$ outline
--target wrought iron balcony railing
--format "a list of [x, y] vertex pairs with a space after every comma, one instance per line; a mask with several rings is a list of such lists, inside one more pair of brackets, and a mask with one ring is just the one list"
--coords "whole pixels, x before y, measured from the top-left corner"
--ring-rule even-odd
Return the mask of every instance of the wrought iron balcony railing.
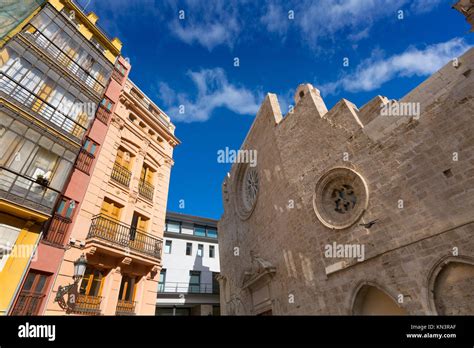
[[98, 296], [90, 296], [79, 294], [76, 298], [75, 306], [73, 312], [73, 313], [87, 315], [100, 315], [100, 308], [102, 297]]
[[54, 106], [35, 93], [21, 85], [16, 81], [2, 72], [0, 72], [0, 95], [7, 100], [11, 100], [21, 107], [33, 112], [42, 120], [58, 131], [75, 140], [81, 140], [86, 130], [86, 125], [80, 123], [70, 116], [63, 113], [60, 108], [61, 104]]
[[0, 166], [0, 197], [26, 207], [37, 210], [50, 215], [61, 192], [51, 188], [50, 189], [48, 180], [36, 178], [32, 178], [15, 172], [6, 167]]
[[159, 284], [158, 293], [179, 293], [200, 294], [219, 294], [219, 287], [210, 283], [193, 284], [182, 282], [167, 282]]
[[64, 246], [65, 239], [69, 225], [72, 223], [71, 219], [67, 217], [64, 217], [56, 213], [52, 218], [47, 232], [44, 239], [47, 243], [58, 246]]
[[90, 169], [95, 158], [95, 156], [83, 148], [82, 147], [77, 158], [75, 165], [76, 168], [87, 174], [90, 174]]
[[11, 315], [16, 316], [30, 316], [37, 315], [43, 299], [45, 295], [41, 293], [37, 293], [29, 291], [21, 291], [18, 297], [18, 299], [12, 311]]
[[149, 200], [149, 201], [153, 201], [153, 199], [155, 187], [151, 184], [145, 181], [141, 180], [140, 179], [139, 186], [139, 195]]
[[136, 302], [134, 301], [121, 300], [119, 299], [117, 304], [116, 311], [116, 315], [126, 316], [129, 315], [135, 315], [135, 310]]
[[111, 111], [101, 105], [100, 105], [98, 109], [97, 108], [96, 117], [97, 119], [106, 125], [107, 125], [111, 114]]
[[121, 165], [117, 163], [114, 163], [114, 166], [112, 171], [111, 178], [114, 181], [127, 187], [129, 187], [131, 177], [131, 173], [128, 169]]
[[136, 227], [125, 224], [103, 215], [97, 215], [92, 218], [92, 223], [88, 235], [88, 239], [96, 238], [104, 240], [109, 242], [124, 249], [132, 250], [161, 260], [162, 239], [158, 238], [136, 228]]
[[56, 61], [72, 75], [84, 83], [87, 87], [91, 88], [96, 95], [101, 95], [105, 88], [105, 77], [104, 81], [100, 81], [89, 72], [91, 67], [87, 69], [80, 65], [37, 28], [31, 24], [28, 24], [21, 35], [34, 44], [54, 60]]

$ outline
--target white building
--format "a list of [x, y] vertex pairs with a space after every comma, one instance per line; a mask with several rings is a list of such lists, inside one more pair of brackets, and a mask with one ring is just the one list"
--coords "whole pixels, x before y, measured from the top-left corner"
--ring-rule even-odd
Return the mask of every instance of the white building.
[[219, 298], [219, 284], [216, 278], [220, 271], [218, 242], [217, 237], [217, 221], [210, 219], [176, 213], [168, 212], [166, 218], [163, 248], [163, 268], [160, 274], [157, 302], [156, 315], [220, 315]]

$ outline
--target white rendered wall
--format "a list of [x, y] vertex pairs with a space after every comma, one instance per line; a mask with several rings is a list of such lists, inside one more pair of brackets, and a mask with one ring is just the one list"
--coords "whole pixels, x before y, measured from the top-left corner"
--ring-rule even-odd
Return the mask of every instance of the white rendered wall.
[[[188, 240], [177, 238], [172, 238], [165, 236], [163, 246], [168, 240], [172, 241], [171, 253], [169, 254], [163, 253], [163, 268], [166, 269], [166, 276], [165, 283], [172, 283], [176, 282], [185, 283], [189, 283], [190, 278], [189, 274], [191, 270], [197, 271], [201, 271], [201, 284], [212, 284], [212, 272], [220, 272], [219, 255], [219, 249], [216, 238], [216, 243], [212, 243], [193, 240]], [[192, 255], [190, 256], [186, 255], [186, 243], [192, 243]], [[204, 247], [203, 256], [201, 257], [197, 256], [198, 244], [202, 244]], [[211, 244], [215, 249], [214, 258], [209, 258], [209, 247]]]

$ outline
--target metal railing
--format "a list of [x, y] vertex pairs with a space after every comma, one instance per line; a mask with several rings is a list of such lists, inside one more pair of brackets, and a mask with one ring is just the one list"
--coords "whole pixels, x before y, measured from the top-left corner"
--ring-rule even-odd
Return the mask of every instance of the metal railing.
[[61, 104], [55, 107], [51, 104], [35, 93], [21, 85], [10, 77], [2, 72], [0, 72], [0, 95], [6, 99], [15, 101], [19, 107], [26, 108], [30, 111], [32, 111], [43, 120], [57, 130], [66, 135], [80, 141], [82, 138], [86, 130], [86, 126], [79, 123], [69, 116], [60, 111]]
[[140, 179], [139, 186], [139, 195], [151, 201], [153, 201], [153, 199], [155, 187], [151, 184], [145, 181], [141, 180]]
[[22, 206], [26, 206], [38, 210], [47, 214], [51, 214], [57, 200], [60, 194], [60, 192], [49, 187], [47, 182], [14, 172], [8, 168], [0, 166], [0, 197], [16, 203]]
[[135, 311], [136, 301], [132, 301], [122, 300], [119, 299], [117, 303], [116, 311], [116, 315], [135, 315]]
[[111, 114], [111, 111], [104, 107], [105, 106], [100, 105], [98, 109], [97, 108], [96, 117], [97, 119], [106, 125], [107, 125]]
[[77, 158], [75, 165], [76, 168], [87, 174], [90, 174], [90, 169], [95, 158], [95, 156], [83, 148], [82, 147]]
[[182, 282], [167, 282], [159, 284], [158, 293], [179, 293], [202, 294], [219, 294], [219, 288], [216, 284], [214, 287], [212, 283], [193, 284]]
[[69, 226], [72, 222], [70, 218], [62, 216], [56, 213], [52, 218], [46, 235], [43, 240], [54, 245], [60, 246], [64, 246], [65, 239], [67, 232]]
[[41, 304], [42, 300], [45, 296], [44, 294], [27, 291], [21, 291], [18, 297], [18, 299], [10, 315], [17, 316], [30, 316], [37, 315]]
[[96, 238], [108, 241], [120, 247], [148, 255], [158, 259], [161, 259], [162, 239], [158, 238], [136, 228], [136, 227], [125, 224], [103, 215], [97, 215], [92, 218], [92, 222], [87, 239]]
[[92, 76], [88, 70], [80, 65], [75, 61], [58, 46], [37, 28], [31, 24], [28, 24], [22, 34], [26, 39], [36, 44], [35, 46], [40, 48], [54, 60], [56, 60], [61, 66], [65, 68], [74, 76], [83, 82], [94, 91], [97, 95], [101, 95], [105, 88], [105, 81], [103, 82], [99, 81], [96, 77]]
[[111, 179], [114, 181], [127, 187], [129, 186], [131, 177], [131, 171], [129, 170], [125, 167], [117, 163], [114, 163], [113, 170], [112, 169]]
[[100, 296], [90, 296], [79, 294], [76, 298], [75, 306], [73, 312], [77, 314], [90, 315], [100, 315], [100, 308], [102, 297]]

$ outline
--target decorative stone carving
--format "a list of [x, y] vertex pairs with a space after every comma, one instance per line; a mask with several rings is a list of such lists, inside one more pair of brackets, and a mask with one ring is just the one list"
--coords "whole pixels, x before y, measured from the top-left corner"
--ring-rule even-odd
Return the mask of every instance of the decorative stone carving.
[[97, 248], [95, 247], [90, 247], [86, 252], [87, 255], [91, 255], [91, 256], [95, 254], [97, 250]]
[[121, 263], [126, 265], [130, 265], [132, 261], [132, 258], [128, 257], [126, 257], [122, 259]]
[[231, 297], [230, 302], [229, 300], [226, 304], [227, 315], [239, 315], [246, 314], [246, 312], [244, 304], [241, 299], [239, 295], [235, 294], [232, 294]]
[[326, 226], [333, 229], [343, 229], [349, 227], [359, 220], [367, 208], [369, 195], [367, 186], [363, 178], [357, 173], [351, 169], [340, 167], [332, 169], [323, 175], [316, 184], [315, 192], [313, 198], [313, 204], [314, 210], [319, 220]]
[[123, 120], [118, 116], [115, 113], [112, 117], [112, 119], [111, 124], [113, 125], [120, 130], [122, 130], [123, 129], [125, 124]]
[[259, 256], [253, 251], [250, 252], [251, 260], [251, 268], [244, 272], [242, 283], [242, 287], [243, 289], [251, 287], [256, 283], [265, 278], [267, 281], [273, 276], [277, 269], [268, 261], [264, 259]]

